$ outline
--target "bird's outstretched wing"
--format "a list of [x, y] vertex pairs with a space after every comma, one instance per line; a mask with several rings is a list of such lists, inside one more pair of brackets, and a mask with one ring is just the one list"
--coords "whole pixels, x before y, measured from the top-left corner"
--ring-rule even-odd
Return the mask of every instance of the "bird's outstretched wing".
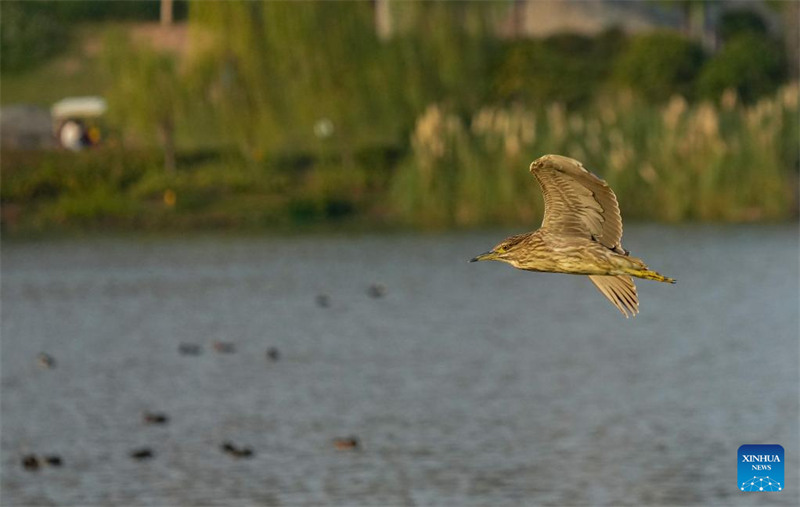
[[615, 276], [595, 275], [589, 275], [590, 279], [604, 296], [627, 318], [630, 316], [634, 316], [639, 313], [638, 306], [638, 298], [635, 286], [630, 276], [624, 275]]
[[608, 248], [624, 255], [625, 252], [621, 245], [622, 221], [616, 196], [606, 182], [585, 169], [577, 160], [558, 155], [546, 155], [532, 162], [530, 169], [540, 184], [544, 196], [545, 208], [542, 227], [562, 235], [586, 237], [597, 241]]

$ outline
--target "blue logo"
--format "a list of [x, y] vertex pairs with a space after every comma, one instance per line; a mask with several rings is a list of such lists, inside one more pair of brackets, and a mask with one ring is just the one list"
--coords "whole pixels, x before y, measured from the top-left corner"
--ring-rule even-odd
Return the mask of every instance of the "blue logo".
[[741, 445], [738, 450], [738, 486], [740, 491], [747, 492], [776, 492], [784, 490], [784, 448], [779, 445]]

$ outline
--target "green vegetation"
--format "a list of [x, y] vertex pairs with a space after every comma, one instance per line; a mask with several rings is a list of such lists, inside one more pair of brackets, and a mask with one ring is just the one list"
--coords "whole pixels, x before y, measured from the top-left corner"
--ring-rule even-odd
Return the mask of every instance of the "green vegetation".
[[[148, 47], [134, 49], [121, 33], [112, 33], [106, 39], [106, 67], [111, 76], [110, 80], [112, 84], [107, 93], [112, 118], [127, 125], [129, 129], [145, 136], [156, 134], [164, 153], [164, 167], [167, 172], [174, 173], [176, 166], [175, 132], [177, 119], [185, 104], [187, 94], [177, 69], [177, 59], [175, 55], [156, 51]], [[151, 93], [142, 93], [148, 89]]]
[[[67, 95], [103, 94], [109, 101], [108, 129], [102, 148], [83, 153], [3, 151], [2, 226], [6, 232], [103, 227], [154, 229], [205, 227], [284, 227], [330, 222], [385, 226], [443, 227], [535, 223], [541, 211], [539, 191], [526, 169], [532, 159], [548, 152], [578, 157], [615, 187], [627, 218], [667, 220], [770, 220], [796, 217], [798, 168], [797, 84], [786, 84], [786, 56], [751, 17], [737, 15], [725, 20], [725, 45], [713, 56], [677, 33], [661, 32], [632, 36], [613, 29], [594, 37], [562, 34], [535, 41], [497, 37], [510, 3], [391, 2], [393, 34], [388, 38], [378, 37], [370, 2], [193, 2], [188, 13], [189, 50], [169, 52], [142, 39], [126, 40], [132, 26], [113, 22], [78, 25], [61, 53], [42, 53], [48, 62], [1, 73], [3, 103], [22, 101], [46, 105]], [[82, 14], [83, 4], [64, 16], [119, 20], [102, 9]], [[120, 18], [155, 15], [151, 4], [131, 11]]]
[[162, 170], [160, 152], [109, 148], [81, 153], [5, 153], [2, 193], [3, 224], [7, 231], [78, 229], [112, 226], [133, 229], [294, 227], [322, 222], [354, 223], [375, 226], [461, 227], [494, 224], [536, 224], [543, 209], [538, 188], [526, 168], [532, 159], [553, 151], [578, 158], [613, 185], [628, 219], [753, 221], [788, 219], [796, 214], [798, 114], [798, 85], [791, 85], [751, 106], [739, 103], [731, 93], [718, 108], [709, 103], [691, 105], [678, 95], [661, 107], [645, 105], [628, 94], [612, 95], [579, 114], [556, 104], [539, 113], [519, 107], [485, 107], [464, 120], [445, 106], [432, 105], [417, 120], [407, 153], [391, 149], [356, 150], [348, 162], [335, 153], [324, 156], [276, 155], [256, 163], [242, 158], [237, 151], [200, 153], [178, 158], [179, 171], [170, 175]]
[[729, 96], [721, 110], [706, 102], [693, 106], [677, 95], [664, 107], [647, 106], [628, 95], [618, 95], [599, 102], [587, 113], [570, 113], [557, 104], [540, 114], [520, 108], [483, 108], [466, 121], [434, 105], [418, 120], [412, 139], [413, 156], [408, 159], [393, 182], [393, 204], [404, 219], [421, 224], [464, 225], [538, 220], [542, 206], [539, 191], [525, 168], [533, 158], [546, 153], [565, 154], [582, 160], [586, 166], [606, 179], [618, 195], [623, 213], [629, 218], [671, 221], [690, 220], [740, 221], [787, 218], [796, 211], [798, 86], [785, 87], [774, 99], [763, 100], [754, 106], [736, 105], [735, 94]]
[[786, 70], [782, 47], [779, 43], [753, 34], [747, 33], [735, 37], [705, 66], [697, 82], [698, 93], [704, 98], [718, 99], [727, 89], [735, 90], [742, 100], [751, 103], [763, 96], [774, 92], [785, 76]]
[[752, 34], [764, 38], [769, 36], [768, 29], [764, 20], [756, 14], [747, 10], [740, 9], [727, 11], [721, 15], [719, 33], [720, 37], [723, 41], [727, 42], [738, 36], [745, 34]]
[[669, 32], [655, 32], [634, 37], [627, 49], [615, 64], [615, 77], [619, 83], [630, 88], [651, 102], [664, 102], [676, 93], [688, 98], [693, 98], [693, 83], [702, 66], [704, 59], [702, 48], [697, 44], [675, 33]]
[[594, 38], [573, 34], [556, 35], [540, 40], [515, 40], [506, 42], [494, 76], [492, 98], [500, 103], [520, 102], [533, 105], [557, 102], [564, 104], [570, 109], [580, 108], [587, 105], [602, 90], [611, 73], [611, 68], [608, 63], [617, 60], [625, 42], [625, 37], [621, 31], [611, 29]]
[[247, 228], [309, 225], [320, 221], [346, 219], [375, 223], [381, 220], [368, 205], [374, 205], [388, 186], [389, 168], [393, 156], [378, 153], [358, 152], [355, 162], [360, 169], [347, 172], [340, 171], [341, 160], [313, 160], [280, 156], [257, 165], [247, 163], [236, 154], [200, 153], [178, 158], [178, 162], [184, 169], [174, 174], [164, 173], [159, 151], [127, 151], [116, 149], [101, 149], [82, 153], [44, 152], [11, 152], [4, 154], [4, 180], [0, 195], [3, 205], [3, 227], [10, 232], [23, 232], [94, 229], [112, 226], [120, 229], [153, 230], [226, 227]]
[[[96, 22], [104, 20], [125, 21], [154, 21], [159, 19], [159, 0], [116, 2], [45, 0], [32, 1], [28, 0], [3, 0], [0, 4], [0, 68], [4, 72], [17, 72], [34, 68], [61, 54], [70, 47], [75, 26], [87, 22]], [[186, 19], [188, 6], [186, 1], [176, 0], [174, 10], [175, 19]]]
[[[190, 14], [197, 45], [208, 47], [191, 62], [201, 96], [218, 112], [219, 137], [239, 146], [244, 157], [257, 161], [273, 150], [299, 149], [320, 155], [333, 152], [348, 160], [353, 150], [366, 146], [398, 142], [412, 127], [415, 116], [431, 102], [447, 100], [468, 111], [487, 101], [491, 81], [487, 79], [498, 41], [488, 35], [491, 15], [498, 8], [490, 4], [476, 4], [471, 9], [454, 2], [397, 3], [393, 6], [399, 26], [397, 35], [385, 43], [378, 40], [373, 27], [373, 12], [369, 3], [199, 2]], [[326, 135], [312, 135], [320, 120], [331, 127]]]
[[[60, 42], [61, 46], [56, 54], [43, 63], [26, 65], [20, 69], [0, 72], [0, 102], [4, 105], [15, 103], [27, 103], [47, 107], [66, 96], [103, 95], [109, 84], [102, 63], [99, 52], [95, 47], [100, 46], [98, 25], [83, 25], [72, 28], [68, 37]], [[6, 12], [5, 2], [2, 2], [2, 15]], [[25, 4], [37, 4], [40, 2], [25, 2]]]
[[0, 6], [0, 69], [4, 72], [17, 71], [37, 65], [58, 53], [64, 47], [68, 32], [63, 24], [48, 12], [45, 5], [39, 2], [4, 1]]

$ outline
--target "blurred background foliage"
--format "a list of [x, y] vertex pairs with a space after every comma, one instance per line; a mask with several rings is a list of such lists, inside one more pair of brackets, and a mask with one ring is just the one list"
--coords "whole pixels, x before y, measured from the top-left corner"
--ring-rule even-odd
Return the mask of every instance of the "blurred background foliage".
[[[38, 1], [10, 0], [3, 2], [0, 20], [0, 67], [4, 71], [14, 72], [34, 67], [65, 51], [71, 41], [72, 30], [76, 25], [84, 23], [110, 21], [145, 21], [158, 19], [160, 4], [154, 0], [118, 2], [43, 0]], [[188, 1], [178, 0], [174, 4], [174, 16], [176, 20], [186, 19], [188, 11]]]
[[665, 101], [674, 95], [680, 95], [690, 99], [694, 97], [695, 79], [704, 63], [705, 55], [700, 45], [683, 37], [679, 33], [665, 32], [656, 32], [648, 34], [632, 37], [626, 49], [615, 64], [615, 77], [621, 86], [629, 88], [649, 101], [656, 103]]
[[392, 33], [388, 38], [376, 28], [376, 2], [174, 2], [175, 29], [185, 30], [187, 45], [178, 47], [141, 37], [141, 24], [159, 19], [159, 2], [4, 2], [2, 6], [2, 102], [53, 102], [53, 79], [64, 79], [63, 93], [100, 94], [109, 100], [108, 131], [102, 147], [80, 153], [3, 151], [2, 224], [6, 231], [90, 228], [294, 227], [310, 224], [441, 227], [537, 223], [542, 210], [538, 189], [526, 169], [531, 160], [547, 152], [575, 156], [614, 186], [626, 218], [662, 220], [773, 220], [797, 217], [798, 145], [798, 87], [791, 74], [786, 46], [759, 15], [744, 10], [725, 12], [718, 25], [719, 50], [712, 51], [680, 32], [663, 30], [633, 34], [612, 27], [593, 36], [565, 32], [538, 39], [509, 36], [498, 30], [514, 5], [510, 2], [391, 2]]

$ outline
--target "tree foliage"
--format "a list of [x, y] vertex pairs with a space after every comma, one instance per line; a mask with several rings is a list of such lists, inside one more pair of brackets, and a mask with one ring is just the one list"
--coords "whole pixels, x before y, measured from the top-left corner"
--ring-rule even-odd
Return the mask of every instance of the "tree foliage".
[[493, 92], [495, 98], [502, 102], [519, 101], [534, 106], [539, 106], [558, 101], [571, 109], [588, 104], [598, 91], [603, 88], [609, 76], [610, 70], [609, 61], [614, 61], [623, 47], [624, 37], [622, 31], [611, 29], [594, 38], [575, 34], [560, 34], [540, 40], [521, 39], [508, 42], [494, 74]]
[[134, 130], [146, 138], [157, 138], [164, 150], [166, 171], [172, 172], [175, 168], [175, 127], [177, 118], [182, 110], [186, 88], [178, 71], [176, 57], [170, 53], [160, 52], [143, 44], [134, 47], [120, 32], [112, 32], [106, 37], [104, 59], [106, 68], [111, 78], [111, 86], [107, 93], [111, 118], [126, 128]]
[[752, 102], [765, 95], [772, 93], [784, 79], [786, 72], [782, 48], [778, 42], [750, 33], [745, 33], [728, 42], [723, 49], [708, 62], [698, 79], [697, 88], [700, 96], [717, 100], [726, 89], [734, 89], [740, 98], [746, 102]]
[[758, 36], [764, 37], [768, 36], [768, 29], [764, 20], [756, 13], [746, 9], [737, 9], [725, 12], [720, 16], [719, 29], [719, 34], [721, 39], [726, 42], [731, 40], [737, 36], [744, 34], [752, 34]]
[[627, 49], [616, 63], [614, 71], [617, 82], [630, 88], [648, 100], [655, 102], [665, 101], [675, 93], [691, 98], [694, 81], [704, 62], [704, 54], [700, 46], [676, 33], [662, 31], [640, 35], [633, 38]]
[[47, 10], [47, 5], [41, 2], [32, 2], [5, 0], [0, 3], [0, 69], [5, 72], [21, 71], [39, 64], [63, 50], [68, 37], [68, 32], [63, 24]]
[[[289, 146], [318, 150], [351, 151], [359, 143], [371, 144], [399, 138], [410, 129], [417, 114], [433, 101], [450, 100], [465, 108], [478, 106], [488, 91], [487, 73], [491, 64], [489, 54], [495, 45], [485, 39], [487, 22], [481, 10], [454, 3], [411, 3], [392, 6], [399, 29], [389, 42], [381, 42], [374, 31], [372, 6], [368, 3], [203, 2], [192, 6], [191, 17], [198, 40], [209, 36], [214, 42], [194, 61], [194, 69], [211, 104], [218, 110], [224, 130], [232, 134], [246, 154], [257, 159], [270, 149]], [[327, 137], [314, 137], [314, 126], [324, 122], [332, 127]]]

